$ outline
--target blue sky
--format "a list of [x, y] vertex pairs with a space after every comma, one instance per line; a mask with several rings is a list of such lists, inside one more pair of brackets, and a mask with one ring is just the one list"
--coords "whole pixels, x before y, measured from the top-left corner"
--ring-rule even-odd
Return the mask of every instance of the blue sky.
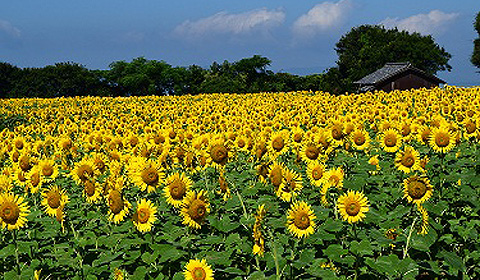
[[465, 85], [480, 84], [480, 75], [469, 61], [473, 48], [473, 41], [478, 35], [473, 28], [474, 17], [480, 9], [480, 0], [407, 0], [401, 1], [379, 0], [333, 0], [329, 1], [257, 0], [179, 0], [175, 1], [157, 0], [86, 0], [82, 1], [64, 0], [23, 0], [19, 1], [3, 1], [0, 11], [0, 60], [21, 67], [41, 67], [59, 62], [71, 61], [83, 64], [90, 69], [108, 69], [109, 63], [119, 60], [131, 61], [135, 57], [143, 56], [148, 59], [165, 61], [173, 66], [184, 66], [194, 64], [207, 67], [213, 62], [234, 61], [257, 54], [265, 56], [272, 60], [271, 70], [302, 74], [317, 73], [335, 65], [337, 57], [334, 48], [336, 41], [353, 27], [363, 24], [381, 24], [433, 36], [438, 44], [451, 53], [452, 72], [439, 72], [438, 76], [450, 84]]

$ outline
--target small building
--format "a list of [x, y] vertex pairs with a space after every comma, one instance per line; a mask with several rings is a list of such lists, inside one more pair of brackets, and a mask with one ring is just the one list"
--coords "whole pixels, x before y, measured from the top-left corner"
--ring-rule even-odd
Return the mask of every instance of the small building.
[[386, 92], [394, 90], [403, 90], [415, 88], [430, 88], [438, 86], [441, 84], [445, 84], [446, 82], [439, 78], [414, 67], [410, 62], [402, 62], [400, 63], [386, 63], [383, 67], [353, 83], [358, 86], [358, 92], [364, 92], [378, 90], [386, 91]]

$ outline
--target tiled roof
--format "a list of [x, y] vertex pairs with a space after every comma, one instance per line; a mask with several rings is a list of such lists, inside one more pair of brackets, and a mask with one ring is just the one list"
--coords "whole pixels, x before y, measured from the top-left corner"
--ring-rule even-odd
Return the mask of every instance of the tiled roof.
[[370, 74], [355, 82], [355, 84], [368, 85], [372, 85], [376, 84], [405, 71], [410, 69], [418, 73], [428, 77], [440, 83], [445, 83], [444, 81], [432, 75], [427, 74], [423, 71], [416, 68], [409, 62], [398, 62], [396, 63], [387, 63], [381, 68]]

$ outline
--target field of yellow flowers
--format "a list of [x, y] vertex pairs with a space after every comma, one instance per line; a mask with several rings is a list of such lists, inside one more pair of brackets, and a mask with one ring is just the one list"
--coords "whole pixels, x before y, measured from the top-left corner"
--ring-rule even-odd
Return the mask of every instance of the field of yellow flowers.
[[166, 97], [15, 99], [0, 100], [1, 131], [0, 136], [0, 276], [4, 279], [385, 279], [480, 279], [480, 202], [480, 109], [480, 88], [447, 87], [441, 88], [334, 96], [323, 92], [224, 94]]

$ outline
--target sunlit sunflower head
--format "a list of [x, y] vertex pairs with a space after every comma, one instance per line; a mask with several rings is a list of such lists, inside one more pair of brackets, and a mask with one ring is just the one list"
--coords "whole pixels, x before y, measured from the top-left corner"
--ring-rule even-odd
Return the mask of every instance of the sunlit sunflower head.
[[404, 186], [404, 197], [410, 202], [418, 204], [421, 204], [428, 200], [432, 195], [433, 191], [433, 187], [430, 183], [429, 179], [425, 176], [414, 175], [404, 180], [403, 184]]
[[429, 216], [427, 210], [420, 204], [416, 205], [418, 206], [417, 208], [419, 212], [421, 217], [421, 221], [418, 226], [418, 230], [417, 233], [423, 235], [427, 234], [428, 233], [429, 225]]
[[341, 145], [343, 145], [345, 138], [346, 134], [345, 133], [345, 128], [342, 120], [332, 120], [329, 124], [327, 128], [327, 133], [326, 135], [329, 142], [335, 147]]
[[73, 169], [70, 173], [70, 174], [75, 181], [79, 184], [88, 180], [94, 180], [95, 176], [97, 172], [97, 169], [95, 165], [91, 159], [83, 158], [82, 160], [75, 164], [74, 168]]
[[55, 160], [46, 159], [44, 160], [39, 161], [38, 166], [40, 169], [40, 174], [42, 178], [45, 182], [51, 182], [55, 180], [59, 175], [59, 170], [57, 166], [55, 164]]
[[316, 219], [314, 212], [311, 208], [306, 202], [301, 201], [293, 203], [288, 211], [287, 220], [287, 227], [289, 231], [293, 235], [298, 238], [303, 238], [308, 236], [314, 233], [315, 228], [315, 224], [314, 220]]
[[196, 229], [200, 229], [205, 220], [208, 213], [210, 213], [210, 205], [207, 196], [207, 191], [202, 190], [197, 193], [194, 191], [189, 191], [184, 199], [181, 210], [181, 215], [183, 219], [182, 223], [192, 228]]
[[344, 172], [341, 166], [336, 168], [330, 169], [325, 172], [323, 176], [325, 186], [326, 185], [328, 185], [328, 187], [335, 187], [339, 189], [343, 188]]
[[301, 146], [304, 139], [304, 133], [305, 133], [303, 129], [297, 126], [298, 127], [294, 127], [291, 132], [291, 144], [295, 147]]
[[163, 169], [159, 163], [153, 160], [148, 160], [142, 157], [136, 157], [131, 159], [129, 170], [129, 176], [132, 182], [137, 186], [143, 191], [147, 191], [149, 193], [154, 192], [163, 182], [165, 175]]
[[27, 151], [23, 151], [20, 155], [17, 162], [18, 166], [22, 171], [27, 172], [33, 167], [34, 163], [34, 159], [31, 157], [29, 152]]
[[24, 187], [27, 185], [28, 181], [28, 173], [24, 171], [20, 168], [16, 167], [10, 175], [11, 179], [14, 183], [16, 185]]
[[360, 150], [364, 150], [368, 148], [370, 144], [370, 137], [368, 133], [365, 129], [357, 129], [350, 133], [349, 138], [352, 145], [355, 149]]
[[317, 144], [314, 142], [308, 141], [310, 142], [304, 142], [304, 143], [301, 148], [300, 155], [301, 159], [307, 164], [319, 160], [322, 156], [321, 154], [322, 150], [321, 146]]
[[143, 233], [151, 231], [153, 224], [157, 219], [156, 216], [157, 208], [150, 200], [142, 199], [137, 203], [137, 207], [133, 215], [133, 222], [136, 227], [139, 231]]
[[432, 148], [435, 152], [444, 153], [446, 153], [453, 149], [455, 145], [455, 139], [453, 133], [445, 126], [441, 126], [439, 127], [434, 127], [431, 132], [431, 137], [430, 135], [429, 143]]
[[107, 203], [109, 208], [109, 212], [108, 217], [109, 221], [113, 222], [117, 224], [123, 221], [129, 213], [132, 206], [128, 200], [124, 199], [122, 195], [120, 190], [116, 189], [111, 189], [107, 196]]
[[394, 129], [390, 128], [383, 132], [381, 136], [380, 144], [383, 149], [387, 152], [392, 153], [396, 152], [400, 147], [402, 143], [402, 139], [399, 133]]
[[26, 201], [25, 202], [23, 197], [10, 193], [4, 193], [0, 195], [0, 222], [3, 228], [10, 230], [18, 229], [24, 227], [27, 221], [27, 217], [30, 211]]
[[101, 198], [103, 191], [102, 187], [97, 183], [95, 181], [91, 181], [87, 180], [87, 181], [82, 182], [83, 190], [83, 195], [86, 199], [88, 203], [93, 203], [91, 204], [98, 202]]
[[90, 155], [93, 162], [93, 164], [99, 172], [100, 173], [104, 173], [108, 168], [108, 158], [105, 154], [96, 152], [95, 152]]
[[56, 214], [58, 207], [62, 207], [68, 203], [69, 201], [68, 195], [67, 195], [65, 190], [63, 190], [58, 186], [53, 186], [51, 187], [43, 190], [42, 195], [43, 198], [41, 203], [44, 207], [45, 212], [50, 216], [54, 217]]
[[286, 168], [283, 171], [283, 178], [282, 182], [276, 190], [276, 195], [282, 200], [287, 202], [291, 201], [293, 197], [297, 196], [300, 191], [303, 187], [302, 180], [301, 176], [293, 170]]
[[231, 142], [223, 140], [223, 137], [217, 137], [211, 141], [208, 150], [208, 154], [211, 160], [210, 162], [213, 167], [222, 169], [228, 161], [233, 157], [232, 152], [228, 144]]
[[479, 120], [475, 118], [467, 118], [462, 122], [463, 124], [464, 137], [467, 139], [468, 139], [472, 137], [475, 137], [478, 131], [478, 126]]
[[18, 136], [14, 138], [12, 142], [14, 148], [18, 150], [22, 150], [27, 147], [28, 143], [28, 142], [26, 138], [22, 136]]
[[27, 180], [28, 178], [27, 186], [29, 189], [31, 193], [37, 193], [38, 191], [42, 186], [44, 182], [43, 178], [41, 175], [41, 170], [40, 166], [36, 165], [27, 173]]
[[417, 142], [427, 145], [429, 142], [430, 138], [432, 129], [428, 126], [426, 125], [422, 125], [417, 128], [417, 138], [416, 136]]
[[401, 150], [396, 153], [396, 155], [394, 163], [398, 170], [402, 171], [405, 173], [409, 173], [421, 169], [420, 162], [420, 156], [419, 152], [414, 149], [414, 148], [410, 146], [406, 146], [404, 150], [402, 152]]
[[165, 180], [164, 194], [163, 194], [166, 199], [167, 203], [177, 208], [180, 208], [183, 200], [193, 184], [192, 180], [183, 172], [179, 173], [177, 172], [168, 176]]
[[185, 280], [213, 280], [214, 278], [214, 274], [212, 269], [207, 263], [205, 259], [197, 260], [199, 259], [191, 259], [186, 265], [183, 273], [185, 277]]
[[12, 180], [9, 175], [4, 174], [0, 174], [0, 194], [6, 192], [10, 192], [13, 187]]
[[267, 142], [267, 147], [270, 158], [275, 159], [282, 154], [288, 152], [289, 148], [289, 132], [286, 130], [282, 130], [277, 132], [272, 133], [271, 137], [270, 138]]
[[343, 194], [339, 197], [337, 201], [337, 205], [338, 209], [344, 220], [351, 224], [361, 221], [366, 217], [365, 213], [369, 211], [369, 207], [367, 199], [362, 192], [350, 191]]
[[306, 171], [308, 179], [309, 179], [311, 184], [318, 187], [322, 185], [323, 180], [325, 171], [325, 165], [318, 161], [311, 161], [307, 166], [307, 171]]

